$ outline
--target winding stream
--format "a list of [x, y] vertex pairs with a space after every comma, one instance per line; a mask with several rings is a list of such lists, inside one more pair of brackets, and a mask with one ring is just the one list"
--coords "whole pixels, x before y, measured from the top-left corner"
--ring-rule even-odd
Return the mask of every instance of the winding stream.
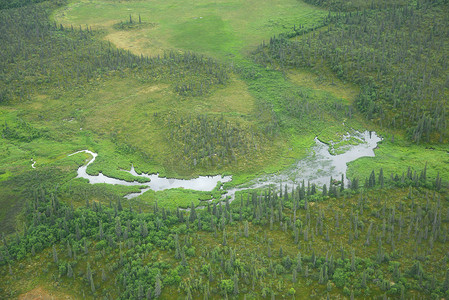
[[31, 167], [34, 169], [36, 169], [35, 165], [36, 163], [36, 162], [32, 157], [31, 161], [32, 163]]
[[321, 187], [325, 184], [329, 187], [331, 177], [335, 179], [340, 180], [342, 173], [346, 180], [347, 163], [362, 157], [375, 157], [374, 150], [382, 139], [374, 132], [365, 131], [364, 133], [357, 132], [345, 135], [341, 141], [345, 141], [354, 138], [361, 142], [356, 145], [347, 145], [341, 148], [346, 151], [342, 154], [332, 155], [329, 151], [331, 146], [322, 142], [317, 138], [315, 138], [316, 145], [312, 147], [310, 155], [299, 161], [290, 168], [275, 174], [270, 174], [259, 177], [252, 181], [244, 188], [239, 187], [228, 190], [226, 196], [230, 197], [230, 201], [234, 200], [236, 191], [266, 187], [270, 185], [287, 185], [290, 190], [294, 187], [298, 186], [304, 180], [306, 184], [309, 180], [311, 184], [315, 183], [317, 187]]
[[[335, 155], [330, 154], [330, 147], [333, 145], [328, 145], [315, 138], [316, 145], [312, 147], [310, 155], [294, 164], [291, 168], [278, 173], [265, 175], [255, 179], [250, 182], [243, 187], [238, 187], [227, 190], [223, 197], [229, 197], [230, 201], [234, 200], [236, 192], [248, 189], [262, 188], [271, 185], [287, 185], [289, 189], [299, 185], [304, 180], [313, 183], [320, 187], [324, 184], [329, 184], [331, 176], [338, 180], [342, 174], [346, 177], [347, 163], [355, 160], [361, 157], [375, 157], [374, 150], [382, 139], [373, 132], [366, 131], [362, 133], [358, 132], [344, 136], [342, 141], [357, 140], [359, 144], [353, 145], [348, 144], [342, 148], [343, 153]], [[90, 154], [92, 158], [88, 163], [78, 168], [77, 173], [77, 177], [88, 179], [90, 184], [103, 183], [116, 185], [137, 186], [141, 187], [140, 192], [127, 194], [125, 198], [130, 199], [134, 198], [149, 190], [160, 191], [168, 189], [179, 188], [189, 189], [199, 191], [211, 191], [216, 187], [219, 182], [224, 183], [232, 180], [232, 176], [201, 176], [197, 178], [186, 180], [161, 177], [157, 174], [138, 174], [132, 166], [130, 171], [124, 170], [134, 176], [146, 178], [151, 181], [145, 183], [134, 181], [130, 182], [114, 178], [109, 177], [101, 173], [97, 175], [89, 175], [86, 170], [89, 165], [94, 162], [98, 154], [88, 150], [82, 150], [69, 155], [74, 155], [82, 152]]]
[[116, 185], [135, 186], [143, 187], [140, 192], [126, 195], [125, 198], [131, 199], [140, 195], [149, 190], [159, 191], [176, 188], [182, 188], [200, 191], [212, 191], [217, 185], [219, 181], [223, 183], [231, 181], [232, 177], [230, 176], [223, 176], [219, 175], [213, 176], [201, 176], [197, 178], [187, 180], [179, 179], [175, 179], [160, 177], [159, 174], [144, 174], [146, 173], [138, 174], [135, 170], [133, 165], [130, 171], [124, 170], [134, 176], [138, 177], [142, 177], [150, 179], [149, 182], [127, 181], [110, 177], [100, 173], [97, 175], [91, 175], [87, 174], [87, 167], [94, 162], [98, 154], [88, 150], [82, 150], [68, 155], [71, 156], [82, 152], [90, 154], [92, 158], [88, 163], [78, 168], [76, 177], [88, 179], [90, 184], [104, 183]]

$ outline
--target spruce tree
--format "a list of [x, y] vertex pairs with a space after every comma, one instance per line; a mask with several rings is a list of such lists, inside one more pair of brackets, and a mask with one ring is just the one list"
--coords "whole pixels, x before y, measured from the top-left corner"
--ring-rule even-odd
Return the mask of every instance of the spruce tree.
[[244, 236], [247, 237], [249, 236], [249, 226], [248, 221], [245, 221], [244, 226]]
[[322, 196], [325, 197], [327, 196], [327, 187], [325, 183], [323, 186], [322, 192]]
[[443, 284], [443, 289], [444, 291], [448, 291], [449, 289], [449, 269], [447, 269], [446, 272], [445, 276], [445, 280]]
[[54, 244], [52, 248], [53, 252], [53, 259], [54, 263], [58, 263], [58, 257], [57, 252]]
[[233, 280], [234, 288], [234, 292], [233, 290], [234, 295], [238, 295], [239, 293], [239, 286], [238, 288], [239, 280], [237, 274], [234, 274]]
[[381, 168], [379, 172], [379, 180], [378, 180], [381, 187], [382, 189], [384, 186], [384, 180], [383, 169]]
[[68, 263], [67, 268], [67, 275], [69, 278], [73, 277], [73, 270], [70, 263]]
[[95, 293], [96, 289], [95, 290], [95, 285], [93, 279], [92, 274], [90, 274], [89, 278], [90, 286], [91, 284], [91, 289], [92, 293]]
[[224, 246], [228, 245], [227, 244], [226, 229], [223, 229], [223, 240], [222, 245]]
[[155, 288], [154, 295], [155, 293], [155, 298], [158, 298], [161, 294], [162, 289], [160, 275], [159, 273], [156, 278], [155, 284]]
[[67, 241], [67, 254], [69, 258], [72, 258], [72, 251], [69, 241]]

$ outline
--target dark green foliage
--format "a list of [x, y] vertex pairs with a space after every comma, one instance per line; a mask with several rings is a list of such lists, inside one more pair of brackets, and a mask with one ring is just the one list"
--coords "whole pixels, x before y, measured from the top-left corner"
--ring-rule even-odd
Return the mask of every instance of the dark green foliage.
[[327, 193], [327, 188], [326, 184], [324, 184], [322, 190], [322, 196], [325, 197], [327, 196], [328, 192]]
[[[249, 160], [254, 159], [262, 149], [267, 140], [264, 136], [256, 134], [257, 130], [253, 130], [238, 124], [232, 123], [224, 119], [223, 116], [199, 115], [195, 117], [169, 117], [167, 121], [171, 129], [169, 139], [173, 146], [173, 151], [179, 151], [178, 157], [182, 157], [185, 163], [188, 167], [205, 166], [229, 165], [240, 159]], [[183, 163], [177, 159], [176, 164]]]
[[[21, 7], [38, 3], [46, 1], [47, 0], [0, 0], [0, 10], [5, 9], [17, 8]], [[57, 1], [61, 3], [63, 2], [61, 1]]]
[[34, 140], [43, 137], [49, 138], [48, 131], [46, 130], [37, 129], [27, 122], [19, 118], [17, 118], [13, 124], [9, 124], [5, 122], [1, 127], [2, 128], [1, 133], [2, 137], [11, 140], [15, 140], [23, 142], [30, 142]]
[[9, 91], [6, 86], [5, 88], [4, 86], [4, 88], [0, 90], [0, 105], [7, 104], [9, 100], [10, 94], [9, 96]]
[[[407, 199], [407, 203], [391, 201], [387, 204], [377, 200], [379, 182], [374, 187], [374, 197], [370, 189], [354, 196], [352, 201], [302, 193], [303, 185], [287, 189], [288, 199], [284, 188], [254, 191], [232, 203], [225, 201], [220, 205], [212, 204], [209, 208], [191, 213], [161, 209], [155, 204], [151, 212], [139, 213], [129, 208], [116, 209], [117, 205], [101, 206], [91, 200], [89, 207], [74, 208], [59, 201], [57, 195], [38, 187], [32, 192], [26, 213], [26, 234], [15, 234], [9, 238], [3, 237], [0, 249], [0, 270], [6, 273], [14, 272], [9, 267], [21, 263], [28, 253], [39, 255], [47, 248], [49, 262], [59, 276], [72, 280], [79, 280], [77, 274], [82, 274], [83, 290], [98, 298], [106, 285], [123, 299], [141, 299], [147, 293], [148, 297], [164, 297], [164, 289], [180, 288], [180, 293], [193, 298], [203, 294], [206, 288], [197, 282], [207, 283], [208, 294], [221, 297], [244, 294], [249, 288], [260, 289], [264, 295], [269, 295], [270, 290], [263, 290], [269, 277], [296, 285], [307, 280], [320, 283], [327, 292], [334, 285], [349, 296], [353, 287], [356, 295], [361, 291], [378, 287], [381, 291], [404, 296], [408, 291], [417, 289], [412, 284], [424, 286], [422, 293], [426, 295], [430, 291], [447, 289], [447, 275], [440, 278], [428, 275], [432, 269], [443, 274], [447, 269], [431, 258], [423, 260], [423, 256], [442, 249], [448, 241], [447, 216], [447, 204], [431, 194], [424, 187], [429, 183], [410, 168], [404, 178], [404, 183], [415, 183], [413, 176], [417, 176], [419, 185], [404, 191], [398, 199]], [[373, 253], [372, 257], [357, 256], [355, 249], [347, 259], [344, 252], [351, 253], [346, 243], [352, 243], [352, 247], [367, 249]], [[329, 215], [330, 209], [334, 209], [343, 202], [349, 209]], [[241, 214], [241, 221], [230, 222], [229, 213]], [[99, 264], [89, 258], [105, 256], [108, 263]], [[409, 257], [405, 248], [415, 247], [413, 257]], [[311, 204], [306, 210], [301, 203], [308, 198]], [[346, 246], [334, 247], [336, 238]], [[343, 190], [344, 197], [350, 197], [353, 191]], [[269, 231], [269, 220], [272, 220], [273, 231]], [[331, 219], [337, 215], [338, 227]], [[392, 191], [384, 189], [379, 192], [388, 194]], [[277, 239], [266, 238], [268, 232]], [[385, 186], [397, 183], [386, 181]], [[277, 292], [287, 294], [289, 289]], [[86, 259], [87, 265], [78, 264]], [[402, 259], [411, 263], [403, 265]], [[197, 228], [200, 221], [203, 229]], [[297, 252], [300, 246], [302, 254]], [[223, 234], [216, 234], [219, 229]]]
[[368, 187], [374, 187], [376, 184], [376, 182], [374, 170], [373, 170], [370, 175], [369, 178], [368, 183]]
[[304, 2], [315, 5], [319, 6], [335, 11], [350, 11], [368, 9], [373, 9], [389, 7], [401, 6], [406, 4], [409, 2], [406, 0], [377, 0], [373, 1], [359, 0], [350, 1], [340, 0], [305, 0]]
[[152, 57], [136, 56], [127, 51], [116, 49], [109, 43], [99, 42], [95, 34], [88, 28], [65, 28], [61, 25], [51, 24], [48, 19], [51, 4], [45, 3], [41, 5], [33, 5], [14, 10], [0, 10], [0, 53], [0, 100], [0, 104], [8, 102], [27, 99], [37, 89], [72, 89], [86, 84], [107, 75], [117, 74], [133, 76], [142, 81], [168, 81], [174, 83], [173, 88], [179, 95], [192, 96], [207, 94], [212, 86], [225, 84], [229, 76], [227, 69], [213, 59], [189, 52], [182, 54], [173, 51], [167, 52], [162, 56]]
[[154, 293], [156, 299], [157, 298], [161, 295], [161, 291], [162, 285], [161, 287], [161, 282], [159, 274], [158, 274], [156, 278], [155, 285], [155, 289]]
[[69, 278], [73, 277], [73, 272], [70, 262], [67, 267], [67, 277], [69, 277]]
[[265, 65], [287, 67], [306, 67], [319, 68], [324, 65], [329, 67], [340, 77], [358, 83], [362, 88], [356, 102], [359, 109], [368, 119], [372, 119], [380, 125], [395, 129], [399, 128], [407, 130], [409, 138], [415, 142], [426, 141], [445, 141], [448, 131], [446, 116], [447, 105], [445, 100], [448, 90], [449, 78], [447, 74], [449, 49], [448, 18], [449, 7], [448, 2], [430, 6], [430, 1], [425, 1], [429, 3], [416, 6], [395, 7], [378, 11], [367, 11], [352, 13], [329, 15], [327, 29], [304, 36], [296, 40], [290, 40], [283, 36], [271, 39], [270, 44], [260, 47], [255, 54], [255, 60]]
[[443, 284], [443, 289], [444, 291], [448, 291], [449, 289], [449, 268], [446, 272], [445, 276], [445, 280]]

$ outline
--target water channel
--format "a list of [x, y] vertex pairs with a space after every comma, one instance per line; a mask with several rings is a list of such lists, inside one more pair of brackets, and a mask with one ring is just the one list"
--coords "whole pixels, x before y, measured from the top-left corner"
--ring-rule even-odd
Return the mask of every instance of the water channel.
[[68, 155], [71, 156], [82, 152], [90, 154], [92, 157], [88, 163], [78, 168], [76, 177], [88, 179], [90, 184], [105, 183], [114, 185], [137, 186], [143, 187], [139, 193], [132, 193], [124, 196], [129, 199], [134, 198], [142, 194], [150, 189], [156, 191], [160, 191], [168, 189], [179, 188], [189, 189], [199, 191], [212, 191], [217, 186], [218, 182], [226, 183], [232, 180], [232, 176], [223, 176], [219, 175], [213, 176], [201, 176], [197, 178], [187, 180], [181, 179], [176, 179], [161, 177], [157, 174], [144, 174], [146, 173], [138, 174], [135, 170], [133, 165], [130, 171], [124, 170], [134, 176], [141, 177], [149, 179], [149, 182], [127, 181], [106, 176], [100, 172], [98, 175], [89, 175], [87, 172], [87, 167], [94, 162], [98, 154], [88, 150], [82, 150]]
[[253, 189], [267, 187], [271, 185], [280, 186], [287, 186], [290, 190], [294, 187], [298, 186], [303, 180], [307, 183], [314, 184], [318, 187], [322, 187], [325, 183], [329, 187], [331, 177], [335, 179], [340, 180], [342, 173], [346, 180], [347, 163], [362, 157], [375, 157], [374, 150], [382, 139], [374, 132], [365, 131], [364, 133], [356, 132], [345, 135], [341, 141], [358, 141], [359, 143], [355, 145], [347, 144], [340, 149], [343, 153], [335, 155], [330, 154], [330, 149], [334, 144], [329, 145], [320, 141], [318, 138], [315, 138], [315, 144], [306, 158], [300, 160], [291, 167], [278, 173], [261, 176], [252, 181], [243, 188], [239, 187], [228, 190], [226, 196], [230, 198], [230, 201], [234, 200], [235, 192], [247, 189]]
[[[374, 150], [382, 139], [373, 132], [366, 131], [362, 133], [356, 132], [344, 136], [342, 141], [357, 141], [355, 144], [347, 143], [340, 150], [341, 154], [333, 155], [329, 152], [333, 144], [329, 145], [322, 142], [317, 138], [315, 138], [315, 146], [313, 146], [309, 155], [296, 163], [290, 168], [284, 171], [274, 174], [270, 174], [259, 177], [244, 185], [244, 187], [238, 187], [227, 190], [223, 197], [229, 197], [230, 201], [234, 200], [235, 194], [238, 191], [265, 187], [271, 185], [287, 185], [290, 189], [298, 185], [304, 180], [317, 185], [329, 184], [331, 177], [339, 180], [342, 174], [346, 177], [347, 163], [355, 160], [361, 157], [375, 157]], [[90, 184], [103, 183], [116, 185], [137, 186], [142, 187], [139, 193], [132, 193], [125, 196], [126, 198], [131, 199], [136, 197], [149, 190], [160, 191], [168, 189], [179, 188], [189, 189], [199, 191], [211, 191], [216, 187], [219, 182], [224, 183], [232, 181], [232, 176], [201, 176], [197, 178], [186, 180], [161, 177], [157, 174], [138, 174], [132, 166], [130, 171], [123, 170], [136, 177], [141, 177], [149, 179], [149, 182], [127, 181], [109, 177], [101, 173], [97, 175], [91, 175], [87, 174], [87, 167], [94, 162], [98, 154], [88, 150], [82, 150], [69, 155], [74, 155], [81, 152], [89, 153], [92, 157], [88, 163], [78, 168], [77, 173], [78, 177], [88, 179]]]

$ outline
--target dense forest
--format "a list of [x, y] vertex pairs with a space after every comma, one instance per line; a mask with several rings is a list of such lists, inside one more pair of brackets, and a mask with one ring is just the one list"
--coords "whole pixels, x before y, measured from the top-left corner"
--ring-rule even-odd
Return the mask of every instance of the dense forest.
[[318, 69], [325, 67], [332, 69], [338, 76], [361, 85], [362, 89], [356, 100], [357, 107], [368, 119], [372, 119], [380, 125], [393, 129], [407, 129], [408, 137], [418, 143], [423, 140], [428, 141], [447, 141], [447, 124], [446, 115], [449, 78], [447, 73], [449, 44], [449, 33], [447, 29], [449, 7], [447, 2], [423, 1], [414, 6], [408, 6], [359, 11], [346, 13], [330, 14], [327, 20], [328, 26], [310, 34], [291, 39], [300, 29], [291, 34], [282, 35], [272, 38], [269, 44], [260, 46], [255, 53], [256, 62], [280, 68], [305, 66]]
[[[8, 239], [3, 236], [0, 255], [4, 280], [3, 295], [14, 295], [14, 289], [7, 284], [24, 276], [23, 267], [33, 274], [42, 274], [64, 287], [72, 285], [79, 287], [75, 297], [92, 296], [96, 298], [147, 299], [169, 296], [172, 292], [179, 293], [191, 299], [201, 295], [205, 298], [244, 297], [310, 296], [319, 298], [342, 294], [351, 298], [360, 296], [375, 297], [421, 298], [431, 294], [433, 298], [447, 297], [449, 282], [447, 247], [449, 236], [449, 208], [447, 204], [446, 190], [441, 187], [440, 178], [428, 179], [425, 168], [418, 174], [409, 169], [406, 173], [384, 177], [382, 170], [371, 175], [362, 189], [353, 183], [346, 190], [344, 183], [337, 185], [332, 181], [320, 192], [305, 183], [291, 189], [283, 186], [241, 193], [236, 201], [209, 204], [206, 209], [195, 211], [193, 203], [190, 211], [164, 209], [155, 204], [151, 212], [143, 212], [133, 205], [119, 201], [105, 205], [87, 201], [85, 206], [77, 209], [58, 200], [57, 193], [42, 188], [34, 190], [32, 199], [27, 206], [24, 230]], [[38, 256], [44, 263], [25, 266], [26, 262]]]
[[[96, 299], [449, 299], [449, 206], [447, 145], [449, 138], [446, 113], [449, 90], [449, 4], [448, 0], [388, 1], [296, 0], [260, 1], [254, 16], [243, 1], [86, 1], [0, 0], [0, 298], [36, 297], [33, 290], [53, 298]], [[329, 147], [329, 154], [339, 154], [366, 141], [352, 136], [351, 132], [375, 131], [383, 138], [375, 147], [375, 157], [365, 158], [363, 166], [349, 164], [350, 172], [319, 185], [310, 178], [295, 178], [289, 173], [284, 182], [253, 188], [268, 175], [287, 170], [300, 160], [316, 156], [311, 150], [318, 140]], [[146, 179], [132, 175], [129, 170], [172, 178], [196, 178], [201, 175], [232, 174], [232, 181], [219, 184], [208, 191], [176, 189], [149, 191], [133, 199], [125, 196], [141, 191], [138, 185], [91, 184], [76, 172], [91, 159], [82, 149], [98, 153], [98, 159], [86, 171], [91, 176], [105, 175], [126, 181], [143, 183]], [[327, 173], [316, 163], [316, 174]]]
[[6, 0], [2, 0], [1, 2], [0, 0], [0, 9], [4, 9], [17, 8], [21, 7], [38, 3], [45, 1], [46, 0], [14, 0], [10, 1]]
[[397, 7], [407, 5], [409, 2], [400, 0], [389, 1], [385, 0], [373, 1], [355, 0], [357, 1], [330, 0], [305, 0], [305, 2], [311, 4], [326, 8], [332, 11], [360, 11], [366, 9], [379, 9], [391, 7]]

